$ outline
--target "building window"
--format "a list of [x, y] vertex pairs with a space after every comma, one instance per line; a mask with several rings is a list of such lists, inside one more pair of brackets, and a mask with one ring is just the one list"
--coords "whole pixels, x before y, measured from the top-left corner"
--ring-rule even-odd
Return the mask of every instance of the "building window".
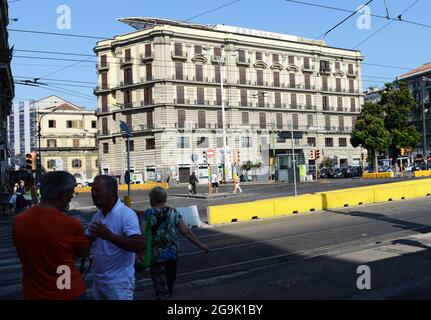
[[[134, 149], [134, 140], [129, 140], [130, 146], [130, 152], [136, 151]], [[125, 147], [127, 153], [128, 150], [127, 145], [127, 141], [125, 141]]]
[[314, 137], [308, 137], [307, 140], [307, 145], [309, 146], [316, 147], [316, 138]]
[[187, 137], [177, 137], [177, 148], [178, 148], [182, 149], [189, 148], [189, 138]]
[[335, 62], [335, 70], [341, 70], [340, 67], [340, 62]]
[[214, 47], [214, 56], [219, 57], [221, 57], [221, 48], [219, 47]]
[[146, 64], [146, 80], [148, 81], [152, 80], [153, 76], [152, 78], [152, 64]]
[[358, 117], [354, 116], [352, 118], [352, 129], [354, 129], [356, 124], [356, 120], [357, 118]]
[[299, 129], [299, 125], [298, 114], [292, 114], [292, 129]]
[[177, 103], [179, 104], [183, 104], [185, 103], [184, 88], [183, 86], [178, 86], [176, 87], [177, 91], [176, 89], [177, 95]]
[[152, 93], [152, 86], [146, 86], [144, 89], [144, 103], [145, 105], [149, 105], [153, 104]]
[[103, 117], [105, 118], [102, 118], [102, 133], [103, 135], [107, 135], [108, 133], [108, 121], [107, 117]]
[[262, 57], [262, 52], [256, 52], [256, 60], [262, 61], [263, 60]]
[[313, 115], [309, 114], [308, 116], [307, 114], [307, 126], [308, 128], [313, 127]]
[[293, 93], [291, 95], [291, 109], [297, 109], [297, 95]]
[[132, 68], [125, 68], [123, 72], [124, 72], [124, 85], [129, 85], [133, 84], [133, 75]]
[[275, 108], [280, 108], [282, 107], [281, 102], [281, 94], [280, 92], [276, 92], [274, 97], [275, 99]]
[[66, 128], [75, 128], [82, 129], [82, 122], [83, 124], [82, 120], [67, 120], [66, 123]]
[[325, 130], [329, 131], [330, 129], [331, 131], [331, 119], [329, 115], [326, 115], [325, 118]]
[[238, 61], [241, 62], [246, 62], [245, 53], [245, 51], [241, 49], [239, 50], [238, 51]]
[[133, 130], [132, 115], [131, 114], [127, 114], [126, 117], [126, 122], [127, 126], [131, 129], [130, 130], [134, 131]]
[[240, 102], [241, 106], [246, 107], [247, 107], [248, 103], [247, 96], [247, 90], [240, 90], [240, 97], [241, 101]]
[[309, 70], [310, 68], [310, 58], [308, 57], [304, 57], [304, 69]]
[[279, 54], [272, 54], [272, 62], [274, 63], [278, 63], [279, 61]]
[[350, 79], [349, 82], [349, 91], [350, 93], [354, 93], [355, 92], [354, 81], [355, 80]]
[[101, 98], [101, 104], [102, 104], [101, 108], [102, 112], [107, 112], [108, 110], [108, 104], [107, 95], [102, 95]]
[[330, 71], [329, 62], [330, 61], [321, 60], [320, 63], [320, 72], [328, 72]]
[[175, 48], [175, 56], [181, 57], [183, 56], [182, 49], [182, 43], [176, 43], [174, 44]]
[[221, 106], [222, 103], [221, 90], [220, 88], [216, 88], [216, 105]]
[[262, 129], [266, 129], [266, 113], [262, 112], [260, 114], [259, 112], [260, 128]]
[[147, 123], [147, 127], [148, 129], [152, 129], [154, 128], [153, 117], [153, 111], [148, 111], [150, 112], [146, 112]]
[[131, 61], [131, 49], [126, 49], [125, 52], [125, 61]]
[[339, 129], [340, 131], [344, 131], [344, 118], [343, 116], [339, 116]]
[[200, 45], [195, 45], [194, 47], [194, 51], [196, 55], [198, 54], [202, 54], [202, 46]]
[[323, 110], [328, 111], [329, 109], [328, 96], [322, 96], [322, 106]]
[[328, 88], [328, 78], [326, 77], [322, 77], [322, 91], [329, 91]]
[[151, 57], [152, 54], [151, 49], [151, 43], [147, 44], [145, 46], [145, 57]]
[[354, 75], [354, 71], [353, 64], [348, 64], [348, 74], [352, 75], [353, 73]]
[[312, 109], [312, 99], [311, 95], [307, 94], [306, 97], [306, 109]]
[[217, 142], [216, 140], [217, 144], [217, 148], [223, 148], [223, 137], [218, 137], [216, 138]]
[[273, 82], [274, 87], [280, 87], [280, 73], [278, 72], [274, 72], [273, 75], [273, 81], [274, 83]]
[[283, 129], [283, 114], [281, 113], [276, 113], [276, 128], [279, 129]]
[[343, 111], [343, 98], [341, 97], [337, 97], [337, 111]]
[[48, 124], [49, 122], [49, 128], [56, 128], [56, 121], [54, 120], [49, 120]]
[[347, 147], [347, 139], [345, 138], [339, 138], [339, 147]]
[[47, 142], [47, 147], [49, 148], [53, 148], [57, 147], [57, 141], [54, 139], [48, 139]]
[[202, 82], [203, 80], [203, 65], [198, 64], [196, 65], [195, 66], [195, 73], [196, 81], [198, 81]]
[[47, 163], [47, 168], [49, 169], [53, 169], [56, 165], [56, 160], [48, 160]]
[[325, 147], [333, 147], [333, 138], [325, 138]]
[[92, 129], [96, 129], [97, 127], [97, 121], [91, 121], [91, 127]]
[[206, 126], [206, 115], [204, 110], [199, 110], [198, 113], [198, 128], [205, 128]]
[[205, 103], [205, 101], [204, 92], [205, 92], [203, 87], [198, 87], [197, 90], [197, 104], [202, 105], [206, 104]]
[[175, 79], [178, 80], [183, 80], [183, 63], [179, 62], [178, 62], [176, 63], [175, 64]]
[[103, 154], [105, 154], [109, 153], [109, 144], [107, 143], [103, 143]]
[[242, 125], [249, 125], [249, 112], [242, 112]]
[[252, 137], [241, 137], [242, 141], [242, 147], [245, 148], [251, 148], [252, 146]]
[[291, 88], [295, 88], [296, 86], [296, 78], [294, 73], [290, 73], [289, 76], [290, 89]]
[[73, 161], [72, 159], [72, 168], [81, 168], [82, 166], [82, 161], [78, 159], [74, 159]]
[[246, 84], [246, 69], [244, 68], [239, 68], [239, 83], [242, 84]]
[[288, 56], [288, 62], [290, 65], [294, 65], [295, 63], [295, 57], [293, 56]]
[[221, 65], [215, 65], [214, 67], [215, 77], [215, 81], [216, 83], [220, 83], [221, 81], [220, 66]]
[[304, 81], [305, 89], [310, 90], [311, 88], [311, 83], [310, 74], [309, 76], [308, 74], [304, 76]]
[[220, 129], [222, 129], [223, 125], [223, 118], [222, 111], [217, 111], [217, 127]]
[[152, 139], [146, 139], [146, 150], [155, 150], [155, 138], [150, 138]]
[[209, 148], [209, 138], [205, 137], [198, 137], [197, 140], [197, 148]]
[[350, 108], [351, 110], [351, 112], [356, 112], [356, 102], [355, 98], [351, 98], [350, 100], [351, 104]]
[[77, 148], [78, 147], [80, 146], [80, 139], [73, 139], [73, 147]]
[[179, 109], [178, 112], [178, 128], [183, 128], [185, 127], [186, 115], [186, 111], [184, 110]]
[[336, 81], [336, 92], [340, 92], [342, 91], [341, 86], [341, 79], [337, 78]]

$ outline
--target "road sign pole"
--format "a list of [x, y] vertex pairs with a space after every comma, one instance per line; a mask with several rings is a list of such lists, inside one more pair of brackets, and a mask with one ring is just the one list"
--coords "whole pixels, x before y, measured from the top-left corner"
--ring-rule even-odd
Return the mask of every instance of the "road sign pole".
[[294, 186], [295, 196], [297, 196], [297, 189], [296, 172], [296, 168], [295, 153], [294, 142], [293, 131], [293, 127], [292, 125], [291, 132], [292, 150], [292, 162], [293, 166], [294, 182]]
[[127, 169], [129, 174], [128, 185], [128, 197], [130, 197], [130, 181], [131, 183], [130, 174], [130, 139], [128, 135], [127, 138]]

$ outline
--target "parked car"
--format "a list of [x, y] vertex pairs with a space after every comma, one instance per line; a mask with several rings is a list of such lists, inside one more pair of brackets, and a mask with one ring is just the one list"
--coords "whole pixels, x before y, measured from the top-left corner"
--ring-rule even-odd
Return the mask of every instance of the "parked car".
[[322, 179], [326, 179], [331, 178], [331, 169], [329, 168], [321, 168], [319, 171], [319, 178]]
[[340, 178], [344, 178], [344, 172], [343, 168], [334, 168], [332, 171], [331, 176], [332, 178], [336, 178], [336, 179]]

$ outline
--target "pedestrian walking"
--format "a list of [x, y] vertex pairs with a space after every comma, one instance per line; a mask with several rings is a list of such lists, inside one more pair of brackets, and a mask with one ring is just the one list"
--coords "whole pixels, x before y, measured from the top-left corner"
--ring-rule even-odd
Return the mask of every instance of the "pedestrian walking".
[[238, 193], [242, 194], [243, 191], [242, 190], [240, 185], [241, 181], [241, 180], [237, 175], [235, 178], [234, 185], [235, 183], [233, 193]]
[[191, 186], [191, 190], [189, 190], [189, 194], [191, 195], [193, 191], [193, 195], [194, 194], [198, 193], [196, 191], [196, 183], [199, 183], [199, 181], [195, 174], [195, 172], [192, 172], [192, 174], [189, 178], [189, 183]]
[[99, 175], [94, 180], [91, 191], [92, 198], [95, 206], [99, 209], [93, 217], [86, 232], [91, 244], [95, 243], [93, 254], [93, 272], [94, 286], [93, 284], [94, 298], [97, 300], [133, 300], [135, 285], [134, 267], [135, 257], [135, 253], [142, 251], [144, 248], [145, 242], [141, 234], [138, 217], [134, 211], [123, 204], [118, 197], [118, 187], [117, 180], [111, 176], [103, 175]]
[[72, 198], [76, 181], [72, 175], [63, 171], [48, 172], [42, 179], [40, 187], [41, 191], [41, 204], [32, 207], [15, 217], [13, 225], [13, 241], [23, 269], [23, 299], [32, 299], [64, 300], [73, 299], [82, 299], [85, 295], [85, 288], [84, 283], [74, 261], [74, 256], [83, 258], [89, 256], [89, 242], [79, 221], [64, 214], [65, 210]]
[[149, 193], [151, 208], [144, 211], [141, 220], [141, 230], [145, 230], [147, 215], [150, 215], [150, 219], [152, 234], [152, 253], [150, 271], [157, 299], [160, 300], [167, 300], [172, 297], [174, 284], [176, 278], [178, 258], [179, 257], [180, 245], [177, 235], [177, 230], [184, 236], [207, 254], [210, 248], [205, 244], [201, 242], [185, 224], [179, 211], [166, 205], [167, 199], [167, 193], [162, 187], [154, 187]]
[[211, 174], [211, 179], [212, 191], [213, 193], [215, 188], [215, 193], [218, 193], [219, 189], [219, 183], [218, 174], [214, 172], [214, 173]]

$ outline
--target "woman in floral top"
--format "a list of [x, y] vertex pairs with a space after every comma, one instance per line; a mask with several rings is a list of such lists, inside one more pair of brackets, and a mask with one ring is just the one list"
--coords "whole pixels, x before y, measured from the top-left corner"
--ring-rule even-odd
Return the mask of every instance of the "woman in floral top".
[[150, 270], [156, 294], [158, 300], [166, 300], [172, 297], [173, 287], [175, 281], [177, 269], [177, 264], [180, 248], [180, 244], [177, 235], [177, 230], [184, 236], [206, 253], [210, 250], [207, 245], [200, 242], [190, 229], [184, 224], [181, 214], [174, 208], [166, 207], [167, 193], [162, 187], [155, 187], [149, 192], [150, 202], [152, 208], [145, 210], [141, 218], [141, 229], [144, 235], [147, 214], [150, 215], [151, 228], [152, 234], [152, 254]]

